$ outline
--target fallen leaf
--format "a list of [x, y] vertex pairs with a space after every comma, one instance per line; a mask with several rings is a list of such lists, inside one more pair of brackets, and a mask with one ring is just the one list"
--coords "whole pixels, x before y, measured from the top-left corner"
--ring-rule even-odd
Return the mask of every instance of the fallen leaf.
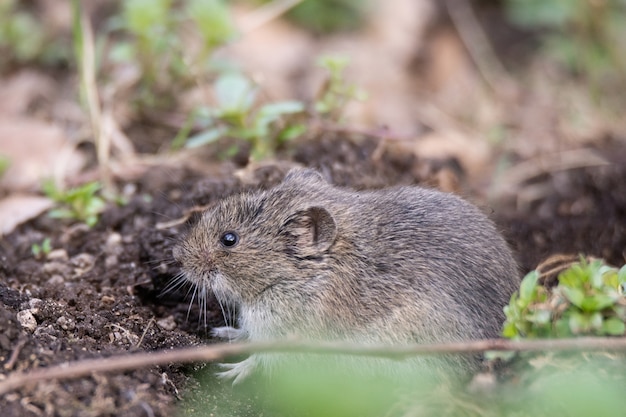
[[84, 158], [67, 139], [61, 129], [51, 124], [34, 119], [22, 117], [6, 119], [0, 118], [0, 154], [8, 160], [9, 166], [0, 180], [0, 187], [10, 191], [38, 191], [42, 181], [47, 178], [63, 178], [77, 174], [85, 162]]
[[53, 201], [48, 198], [39, 196], [13, 194], [1, 200], [0, 201], [0, 237], [13, 231], [15, 227], [29, 220], [38, 216], [45, 211], [49, 209], [54, 205]]

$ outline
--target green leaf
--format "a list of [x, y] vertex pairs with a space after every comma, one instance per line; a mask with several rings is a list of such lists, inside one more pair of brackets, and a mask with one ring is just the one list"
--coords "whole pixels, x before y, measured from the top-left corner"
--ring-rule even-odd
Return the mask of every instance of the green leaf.
[[285, 114], [291, 114], [303, 112], [306, 109], [303, 103], [299, 101], [291, 100], [293, 101], [282, 101], [268, 104], [263, 106], [259, 111], [259, 113], [266, 117], [275, 116], [279, 116]]
[[585, 332], [590, 326], [588, 317], [580, 313], [574, 312], [569, 316], [569, 328], [573, 334], [580, 334]]
[[584, 285], [582, 284], [587, 281], [587, 275], [582, 268], [580, 264], [574, 264], [569, 268], [560, 274], [559, 273], [558, 279], [559, 283], [568, 287], [575, 288], [580, 288]]
[[42, 190], [46, 196], [54, 201], [60, 201], [62, 194], [61, 192], [52, 179], [48, 179], [43, 181], [41, 186]]
[[603, 279], [605, 284], [605, 286], [607, 286], [611, 289], [617, 291], [619, 291], [620, 287], [620, 285], [618, 277], [618, 271], [612, 267], [611, 271], [608, 272], [603, 275]]
[[105, 208], [106, 204], [105, 200], [99, 197], [95, 196], [93, 196], [86, 201], [85, 208], [85, 212], [88, 213], [98, 213], [102, 212]]
[[502, 332], [502, 336], [506, 338], [513, 339], [519, 336], [518, 330], [515, 324], [516, 323], [508, 322], [504, 325]]
[[[603, 317], [601, 313], [600, 312], [596, 312], [588, 316], [589, 320], [589, 331], [599, 332], [602, 328], [603, 322]], [[593, 333], [596, 334], [598, 333]]]
[[589, 273], [589, 281], [593, 288], [600, 289], [604, 286], [604, 282], [603, 275], [608, 272], [612, 270], [612, 268], [606, 265], [605, 266], [601, 260], [595, 260], [587, 266]]
[[239, 112], [246, 113], [251, 107], [255, 99], [255, 90], [253, 85], [248, 78], [238, 73], [227, 73], [220, 76], [216, 81], [214, 87], [217, 100], [222, 113]]
[[90, 215], [85, 218], [84, 221], [87, 226], [91, 228], [92, 227], [96, 225], [98, 220], [98, 216], [94, 214], [95, 215]]
[[535, 270], [528, 273], [523, 279], [520, 285], [519, 298], [522, 301], [527, 305], [534, 297], [539, 275], [538, 271]]
[[200, 106], [196, 108], [195, 107], [193, 117], [201, 126], [205, 127], [209, 127], [214, 125], [216, 117], [217, 119], [222, 112], [218, 109], [207, 106]]
[[76, 214], [75, 212], [65, 208], [56, 208], [58, 209], [53, 209], [48, 212], [48, 216], [52, 218], [63, 219], [74, 219], [76, 218]]
[[555, 322], [554, 327], [554, 332], [557, 337], [569, 337], [573, 335], [570, 325], [570, 320], [569, 315], [563, 317]]
[[222, 45], [234, 37], [235, 33], [235, 28], [228, 9], [224, 1], [216, 0], [188, 0], [187, 13], [195, 23], [204, 41], [205, 47], [210, 48]]
[[[520, 315], [519, 312], [519, 308], [518, 310], [516, 302], [518, 297], [512, 298], [510, 304], [504, 307], [503, 310], [506, 317], [508, 321], [514, 321], [518, 319]], [[515, 292], [514, 297], [516, 294]]]
[[619, 269], [618, 276], [618, 280], [623, 289], [626, 285], [626, 264]]
[[591, 312], [596, 311], [600, 311], [612, 305], [616, 302], [615, 298], [605, 294], [596, 294], [596, 295], [584, 297], [579, 307], [584, 311]]
[[529, 322], [540, 325], [544, 325], [550, 322], [551, 318], [551, 311], [549, 310], [539, 310], [527, 315], [526, 318]]
[[163, 27], [167, 22], [171, 6], [171, 0], [127, 0], [122, 2], [124, 19], [129, 30], [135, 34], [146, 38], [153, 34], [157, 28]]
[[303, 124], [294, 124], [287, 127], [280, 132], [277, 137], [277, 140], [281, 143], [289, 141], [302, 135], [307, 131], [307, 126]]
[[285, 101], [281, 102], [273, 103], [264, 106], [257, 112], [254, 123], [254, 137], [265, 137], [270, 135], [270, 125], [275, 122], [281, 119], [282, 116], [289, 114], [299, 113], [304, 111], [304, 106], [301, 102], [295, 101]]
[[573, 288], [566, 286], [560, 285], [558, 288], [568, 301], [577, 307], [582, 308], [583, 301], [585, 298], [585, 294], [581, 289], [577, 288]]
[[186, 141], [185, 148], [193, 148], [208, 144], [214, 142], [224, 136], [228, 132], [228, 128], [224, 127], [216, 127], [218, 128], [211, 129], [198, 134], [191, 137]]
[[621, 320], [614, 317], [612, 317], [605, 320], [602, 325], [602, 329], [603, 333], [608, 335], [615, 336], [623, 336], [626, 330], [626, 324]]
[[325, 55], [317, 58], [317, 65], [329, 71], [331, 74], [336, 75], [342, 72], [346, 68], [349, 63], [349, 59], [345, 56], [339, 55]]
[[132, 62], [132, 60], [136, 58], [137, 54], [137, 50], [134, 44], [127, 42], [119, 41], [121, 42], [114, 43], [111, 47], [109, 54], [110, 59], [115, 62]]

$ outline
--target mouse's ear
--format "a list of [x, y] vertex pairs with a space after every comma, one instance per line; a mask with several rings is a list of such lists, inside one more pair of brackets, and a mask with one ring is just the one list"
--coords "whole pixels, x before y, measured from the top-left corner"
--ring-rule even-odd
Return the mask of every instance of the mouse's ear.
[[332, 215], [327, 209], [318, 206], [314, 206], [307, 209], [296, 212], [285, 225], [285, 233], [290, 240], [289, 244], [293, 245], [292, 249], [302, 255], [313, 255], [325, 251], [332, 245], [336, 238], [337, 234], [337, 225]]
[[326, 182], [324, 178], [321, 173], [317, 171], [312, 169], [298, 168], [292, 168], [287, 174], [284, 179], [284, 183], [299, 183], [304, 181], [307, 182], [315, 182], [324, 183]]

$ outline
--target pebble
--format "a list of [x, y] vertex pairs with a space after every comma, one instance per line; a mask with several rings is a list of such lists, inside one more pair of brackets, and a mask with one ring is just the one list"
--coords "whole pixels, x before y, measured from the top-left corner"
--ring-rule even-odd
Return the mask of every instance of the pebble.
[[157, 320], [157, 326], [165, 330], [171, 331], [175, 329], [177, 326], [176, 322], [173, 316], [171, 314], [170, 316]]
[[46, 257], [48, 261], [67, 261], [69, 258], [67, 251], [64, 249], [55, 249], [48, 253]]
[[64, 316], [62, 316], [57, 319], [57, 323], [62, 329], [67, 330], [74, 330], [76, 326], [73, 320]]
[[74, 267], [74, 273], [73, 278], [77, 278], [83, 275], [88, 272], [94, 267], [95, 263], [95, 256], [87, 253], [81, 253], [71, 258], [70, 262]]
[[37, 322], [33, 314], [30, 310], [22, 310], [17, 313], [17, 319], [22, 328], [32, 333], [37, 327]]
[[44, 264], [42, 267], [43, 272], [50, 276], [57, 275], [65, 276], [69, 276], [72, 271], [71, 267], [64, 262], [56, 261], [58, 260], [54, 260]]

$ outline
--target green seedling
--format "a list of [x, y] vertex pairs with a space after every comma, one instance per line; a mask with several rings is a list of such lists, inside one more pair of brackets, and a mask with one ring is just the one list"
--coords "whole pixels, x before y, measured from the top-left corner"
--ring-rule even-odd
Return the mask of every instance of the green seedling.
[[[129, 0], [122, 3], [122, 13], [111, 18], [108, 24], [109, 31], [121, 35], [114, 37], [108, 57], [114, 62], [135, 65], [141, 72], [140, 83], [136, 97], [140, 103], [153, 106], [160, 103], [173, 101], [176, 94], [187, 87], [196, 83], [198, 75], [207, 72], [211, 62], [211, 55], [215, 48], [223, 45], [232, 39], [236, 33], [226, 3], [221, 0], [188, 0], [177, 2], [170, 0]], [[198, 40], [191, 49], [186, 38], [194, 34]]]
[[[236, 138], [248, 141], [252, 146], [252, 158], [258, 160], [272, 155], [287, 142], [304, 134], [308, 128], [304, 121], [306, 107], [303, 102], [292, 100], [269, 103], [261, 105], [257, 103], [258, 87], [242, 74], [234, 72], [228, 72], [221, 75], [214, 83], [216, 106], [198, 108], [173, 142], [177, 145], [193, 123], [200, 125], [202, 129], [199, 133], [187, 139], [185, 146], [191, 148], [208, 144], [223, 138]], [[348, 59], [337, 57], [324, 57], [319, 60], [320, 65], [328, 71], [328, 78], [320, 92], [312, 110], [319, 119], [339, 121], [346, 106], [351, 100], [364, 98], [364, 93], [355, 86], [346, 82], [344, 76], [344, 71], [348, 63]]]
[[0, 63], [0, 69], [12, 64], [36, 63], [46, 65], [54, 65], [68, 60], [70, 53], [69, 42], [49, 27], [41, 24], [36, 15], [28, 9], [28, 5], [20, 4], [25, 2], [19, 2], [15, 0], [2, 0], [0, 4], [0, 52], [4, 56]]
[[539, 272], [531, 271], [522, 281], [519, 292], [513, 295], [509, 304], [504, 309], [506, 320], [503, 330], [503, 336], [513, 339], [528, 338], [553, 338], [579, 336], [623, 336], [626, 330], [626, 298], [624, 291], [626, 284], [626, 265], [618, 270], [607, 265], [599, 260], [587, 261], [583, 259], [578, 263], [573, 265], [558, 276], [558, 284], [554, 289], [549, 289], [539, 284]]
[[34, 256], [38, 259], [42, 257], [46, 256], [51, 252], [52, 248], [51, 243], [51, 239], [47, 236], [40, 244], [36, 243], [31, 246], [31, 251]]
[[53, 209], [48, 212], [48, 215], [53, 218], [79, 220], [92, 227], [98, 222], [99, 215], [104, 209], [106, 204], [104, 199], [97, 195], [101, 187], [100, 182], [91, 182], [75, 188], [66, 191], [60, 190], [53, 182], [49, 181], [43, 184], [44, 193], [50, 198], [58, 203], [59, 207]]
[[304, 114], [305, 108], [304, 104], [298, 101], [284, 101], [255, 106], [258, 92], [258, 88], [246, 77], [238, 73], [225, 73], [216, 80], [214, 88], [217, 105], [213, 107], [204, 107], [197, 109], [195, 117], [196, 121], [203, 129], [200, 133], [188, 139], [186, 143], [187, 147], [191, 148], [208, 144], [222, 138], [237, 138], [249, 141], [252, 146], [252, 159], [259, 159], [272, 155], [279, 146], [303, 133], [306, 129], [299, 119]]
[[355, 85], [351, 84], [346, 81], [344, 72], [349, 62], [348, 58], [336, 56], [324, 56], [318, 59], [318, 65], [328, 71], [328, 77], [321, 89], [314, 105], [315, 110], [322, 118], [339, 121], [346, 106], [350, 101], [357, 100], [364, 100], [366, 97], [365, 93]]

